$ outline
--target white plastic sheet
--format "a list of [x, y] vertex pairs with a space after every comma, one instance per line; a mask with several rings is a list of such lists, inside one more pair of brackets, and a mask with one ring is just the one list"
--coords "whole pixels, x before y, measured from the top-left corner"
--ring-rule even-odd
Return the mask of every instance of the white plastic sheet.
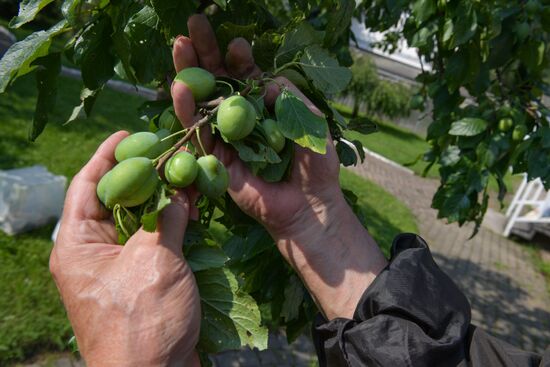
[[62, 212], [67, 180], [64, 176], [55, 176], [42, 166], [33, 166], [26, 168], [0, 171], [0, 230], [10, 235], [19, 233], [42, 226], [59, 218]]

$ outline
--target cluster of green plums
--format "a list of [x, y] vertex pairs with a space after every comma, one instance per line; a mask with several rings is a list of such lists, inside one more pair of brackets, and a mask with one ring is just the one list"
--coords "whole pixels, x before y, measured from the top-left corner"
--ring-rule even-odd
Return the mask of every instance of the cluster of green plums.
[[[156, 191], [162, 181], [155, 166], [156, 160], [174, 145], [175, 139], [172, 135], [181, 131], [183, 127], [175, 115], [173, 108], [168, 108], [159, 117], [158, 132], [139, 132], [128, 136], [119, 143], [115, 150], [115, 157], [118, 163], [102, 177], [97, 187], [97, 194], [100, 200], [107, 208], [112, 209], [117, 205], [125, 207], [134, 207], [145, 203]], [[180, 151], [173, 155], [164, 166], [164, 178], [171, 187], [183, 188], [193, 184], [200, 193], [212, 198], [219, 197], [227, 190], [229, 183], [228, 172], [222, 163], [213, 155], [205, 155], [196, 159], [193, 153], [186, 151]], [[255, 107], [242, 95], [232, 95], [221, 102], [217, 111], [215, 125], [225, 140], [234, 141], [246, 138], [257, 125], [257, 115]], [[213, 75], [204, 69], [195, 67], [185, 69], [178, 73], [175, 80], [185, 84], [191, 91], [196, 102], [207, 100], [216, 91], [216, 81]], [[285, 147], [285, 138], [281, 132], [276, 121], [272, 119], [265, 119], [260, 125], [268, 143], [277, 153]]]
[[[256, 126], [257, 118], [257, 114], [256, 109], [252, 103], [243, 96], [239, 95], [233, 95], [223, 100], [219, 106], [216, 117], [216, 126], [223, 138], [227, 141], [236, 141], [241, 140], [250, 135]], [[196, 102], [204, 101], [214, 93], [216, 89], [216, 82], [214, 76], [209, 72], [201, 68], [195, 67], [184, 69], [177, 74], [175, 81], [184, 83], [191, 91]], [[276, 152], [280, 152], [284, 148], [285, 142], [285, 137], [281, 132], [276, 121], [272, 119], [264, 119], [260, 125], [269, 144]]]

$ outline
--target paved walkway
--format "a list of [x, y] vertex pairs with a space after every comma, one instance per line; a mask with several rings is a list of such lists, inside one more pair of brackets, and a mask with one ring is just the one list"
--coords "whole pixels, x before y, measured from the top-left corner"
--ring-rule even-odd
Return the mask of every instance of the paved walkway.
[[[544, 278], [536, 272], [525, 251], [517, 244], [483, 227], [475, 238], [467, 240], [472, 232], [472, 226], [459, 227], [455, 224], [450, 225], [437, 219], [435, 210], [430, 207], [432, 197], [438, 185], [437, 181], [419, 177], [402, 168], [367, 155], [366, 163], [353, 169], [356, 173], [374, 182], [395, 196], [410, 208], [417, 219], [420, 235], [428, 242], [438, 264], [455, 281], [468, 297], [472, 305], [472, 318], [474, 323], [498, 337], [526, 350], [542, 352], [550, 343], [550, 297], [546, 291]], [[246, 348], [240, 351], [230, 351], [211, 357], [215, 367], [290, 366], [316, 366], [314, 349], [309, 339], [304, 335], [289, 347], [283, 335], [270, 335], [268, 350], [260, 352]], [[51, 365], [58, 367], [83, 366], [67, 357]]]

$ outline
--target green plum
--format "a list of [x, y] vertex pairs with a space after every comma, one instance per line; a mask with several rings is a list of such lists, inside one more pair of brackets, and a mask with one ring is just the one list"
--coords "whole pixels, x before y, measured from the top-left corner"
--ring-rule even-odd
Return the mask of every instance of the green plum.
[[227, 171], [223, 164], [213, 155], [207, 155], [199, 158], [197, 161], [199, 167], [197, 176], [195, 182], [198, 191], [208, 197], [213, 198], [219, 197], [225, 193], [229, 185], [229, 176]]
[[256, 112], [254, 106], [242, 96], [234, 95], [224, 100], [220, 105], [217, 114], [217, 126], [222, 135], [229, 141], [233, 141], [242, 139], [250, 134], [254, 128], [256, 120]]
[[510, 118], [503, 118], [499, 120], [499, 124], [498, 126], [500, 131], [503, 132], [509, 131], [514, 125], [514, 123], [512, 119]]
[[166, 129], [174, 133], [180, 131], [184, 128], [177, 118], [173, 106], [166, 108], [160, 116], [158, 125], [160, 129]]
[[523, 140], [527, 133], [527, 128], [525, 125], [521, 124], [515, 126], [513, 131], [512, 134], [512, 140], [516, 142], [519, 142]]
[[116, 204], [126, 207], [133, 207], [144, 203], [153, 195], [160, 181], [158, 174], [150, 159], [142, 157], [133, 157], [120, 162], [102, 177], [98, 184], [96, 192], [101, 202], [109, 209], [113, 209]]
[[203, 101], [215, 91], [216, 83], [214, 75], [206, 70], [198, 67], [191, 67], [181, 70], [176, 76], [174, 81], [184, 83], [191, 91], [195, 100], [196, 101]]
[[115, 157], [118, 162], [120, 162], [126, 159], [134, 157], [156, 158], [158, 155], [157, 153], [159, 149], [158, 146], [160, 141], [159, 136], [151, 132], [139, 132], [130, 135], [123, 139], [117, 146], [115, 150]]
[[191, 184], [197, 177], [199, 166], [194, 156], [188, 152], [182, 151], [177, 153], [167, 161], [164, 170], [166, 180], [174, 186], [182, 188]]
[[278, 154], [284, 148], [285, 144], [285, 138], [280, 129], [276, 120], [269, 119], [264, 120], [262, 125], [264, 129], [268, 143]]

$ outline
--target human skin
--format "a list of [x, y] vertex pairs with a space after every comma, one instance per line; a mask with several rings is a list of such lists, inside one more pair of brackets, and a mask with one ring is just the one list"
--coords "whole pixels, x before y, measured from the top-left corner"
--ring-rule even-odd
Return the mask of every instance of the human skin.
[[118, 132], [106, 140], [87, 164], [74, 178], [68, 190], [60, 230], [50, 257], [50, 269], [59, 290], [73, 328], [81, 354], [89, 366], [198, 366], [199, 362], [194, 349], [198, 340], [200, 325], [200, 302], [193, 273], [183, 257], [181, 248], [189, 212], [189, 202], [184, 192], [179, 192], [168, 207], [162, 212], [157, 233], [148, 233], [141, 229], [129, 239], [124, 247], [117, 244], [117, 234], [109, 213], [101, 204], [96, 195], [97, 183], [104, 174], [116, 164], [114, 153], [115, 147], [128, 133]]
[[[387, 263], [378, 246], [348, 206], [341, 191], [338, 180], [339, 162], [332, 140], [327, 138], [327, 152], [325, 156], [297, 146], [294, 164], [288, 181], [277, 183], [268, 183], [253, 175], [231, 150], [221, 141], [212, 137], [206, 129], [201, 134], [201, 140], [206, 150], [219, 157], [228, 170], [230, 178], [229, 193], [242, 210], [259, 221], [270, 232], [282, 254], [298, 273], [313, 296], [322, 313], [330, 320], [339, 317], [352, 318], [360, 297]], [[239, 37], [230, 43], [224, 60], [221, 55], [214, 33], [205, 15], [195, 15], [188, 19], [189, 37], [180, 36], [175, 41], [173, 49], [173, 61], [177, 72], [185, 68], [200, 66], [217, 76], [226, 75], [238, 78], [257, 77], [261, 72], [254, 61], [251, 48], [246, 40]], [[192, 126], [200, 117], [195, 114], [195, 103], [191, 92], [183, 83], [173, 83], [171, 90], [176, 114], [185, 127]], [[303, 100], [310, 110], [319, 115], [323, 114], [294, 85], [284, 78], [276, 78], [276, 82], [267, 87], [266, 104], [272, 106], [283, 85]]]

